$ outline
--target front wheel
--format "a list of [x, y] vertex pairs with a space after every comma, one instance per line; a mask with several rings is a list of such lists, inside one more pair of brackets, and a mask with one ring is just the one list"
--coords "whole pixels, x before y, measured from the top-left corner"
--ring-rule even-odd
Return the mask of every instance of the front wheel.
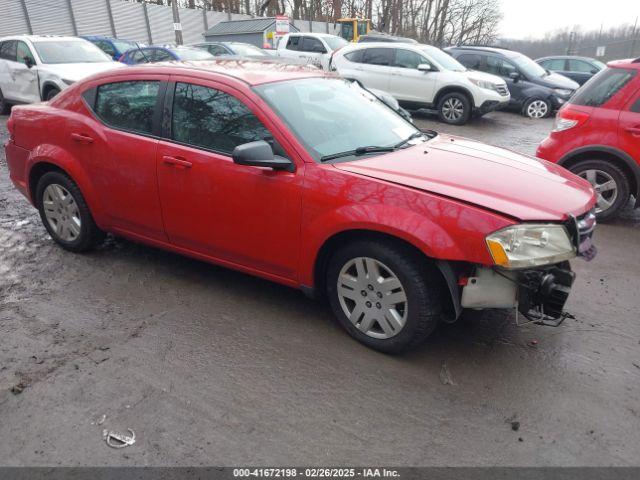
[[606, 221], [616, 216], [620, 210], [626, 205], [629, 200], [630, 194], [630, 187], [629, 182], [624, 172], [617, 166], [607, 161], [598, 159], [596, 160], [588, 160], [580, 162], [570, 167], [571, 172], [587, 180], [593, 187], [597, 195], [596, 212], [596, 216], [599, 221]]
[[547, 100], [534, 98], [526, 101], [523, 110], [523, 115], [529, 118], [536, 119], [540, 119], [549, 116], [552, 111], [551, 104]]
[[69, 177], [62, 172], [52, 171], [44, 174], [38, 182], [36, 190], [36, 199], [42, 222], [53, 239], [65, 249], [75, 252], [83, 252], [89, 250], [104, 240], [104, 234], [96, 225], [78, 185]]
[[60, 93], [60, 90], [56, 88], [50, 88], [47, 92], [45, 100], [48, 101], [52, 100], [54, 97]]
[[442, 293], [440, 273], [420, 255], [393, 242], [364, 240], [351, 243], [333, 255], [328, 265], [326, 281], [327, 294], [334, 313], [345, 330], [358, 341], [374, 349], [387, 353], [400, 353], [416, 346], [423, 342], [436, 327], [442, 313], [441, 297]]
[[446, 123], [454, 125], [462, 125], [468, 122], [471, 115], [471, 103], [466, 95], [456, 92], [443, 95], [438, 102], [437, 108], [439, 119]]

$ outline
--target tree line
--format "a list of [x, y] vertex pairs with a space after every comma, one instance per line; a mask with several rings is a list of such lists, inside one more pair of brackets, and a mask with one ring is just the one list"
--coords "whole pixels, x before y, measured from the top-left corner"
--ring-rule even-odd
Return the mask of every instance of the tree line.
[[501, 16], [499, 0], [138, 0], [136, 1], [170, 6], [172, 1], [177, 1], [179, 7], [203, 9], [260, 16], [272, 16], [285, 13], [295, 19], [334, 22], [339, 18], [354, 17], [371, 19], [375, 30], [391, 34], [414, 38], [420, 42], [438, 46], [462, 44], [490, 44], [496, 40]]

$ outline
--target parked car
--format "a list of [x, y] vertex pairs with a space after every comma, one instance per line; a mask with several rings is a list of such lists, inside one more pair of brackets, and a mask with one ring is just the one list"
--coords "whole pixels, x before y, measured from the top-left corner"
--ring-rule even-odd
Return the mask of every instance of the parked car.
[[403, 107], [411, 109], [427, 108], [437, 110], [440, 120], [450, 124], [460, 125], [466, 123], [473, 114], [479, 116], [496, 109], [502, 108], [508, 105], [509, 97], [507, 86], [501, 78], [480, 72], [471, 72], [453, 58], [436, 47], [417, 44], [375, 43], [358, 43], [345, 47], [334, 53], [330, 60], [330, 69], [335, 70], [345, 78], [356, 80], [366, 87], [376, 88], [387, 92], [394, 96]]
[[550, 134], [538, 147], [537, 156], [559, 164], [589, 181], [597, 193], [597, 205], [596, 212], [599, 219], [606, 220], [615, 217], [628, 202], [631, 194], [635, 197], [635, 207], [640, 207], [640, 59], [612, 62], [577, 91], [568, 103], [563, 106], [557, 114], [554, 127]]
[[146, 46], [137, 42], [128, 40], [111, 38], [103, 36], [94, 35], [92, 36], [82, 36], [82, 38], [91, 42], [116, 61], [127, 51], [133, 49]]
[[349, 42], [342, 38], [335, 35], [318, 33], [293, 33], [285, 35], [281, 38], [277, 46], [276, 55], [285, 58], [294, 58], [303, 59], [308, 63], [317, 65], [326, 70], [328, 67], [330, 57], [333, 52], [349, 44]]
[[391, 35], [383, 33], [369, 32], [371, 33], [362, 35], [358, 39], [358, 43], [384, 42], [397, 43], [409, 43], [415, 44], [419, 43], [415, 40], [407, 37], [403, 37]]
[[607, 67], [604, 63], [598, 60], [589, 57], [569, 56], [549, 56], [534, 60], [545, 69], [562, 75], [569, 78], [582, 85], [598, 72]]
[[0, 38], [0, 113], [6, 113], [12, 104], [38, 102], [44, 100], [49, 100], [74, 82], [92, 74], [120, 66], [90, 42], [76, 37], [23, 35]]
[[208, 52], [214, 56], [235, 56], [258, 59], [264, 57], [271, 57], [271, 55], [264, 50], [251, 44], [238, 42], [203, 42], [191, 45], [193, 47], [202, 49]]
[[49, 235], [67, 251], [83, 252], [98, 244], [108, 232], [299, 288], [311, 296], [325, 295], [343, 327], [356, 339], [375, 349], [394, 353], [416, 346], [430, 334], [440, 321], [454, 321], [464, 308], [517, 308], [530, 318], [560, 318], [574, 278], [568, 262], [577, 255], [592, 255], [591, 236], [595, 195], [589, 183], [556, 165], [462, 138], [421, 132], [355, 83], [309, 68], [253, 62], [217, 61], [194, 66], [187, 63], [126, 68], [79, 82], [46, 105], [15, 107], [8, 122], [7, 162], [12, 183], [37, 207]]
[[564, 104], [579, 86], [576, 82], [561, 75], [548, 72], [528, 57], [520, 53], [502, 48], [467, 46], [460, 46], [444, 49], [450, 54], [469, 69], [481, 71], [500, 76], [506, 81], [511, 96], [510, 107], [519, 111], [524, 115], [531, 118], [543, 118], [550, 115]]
[[121, 62], [128, 65], [169, 61], [188, 61], [211, 60], [215, 58], [212, 54], [199, 48], [183, 46], [148, 46], [150, 47], [138, 48], [125, 52], [119, 60]]

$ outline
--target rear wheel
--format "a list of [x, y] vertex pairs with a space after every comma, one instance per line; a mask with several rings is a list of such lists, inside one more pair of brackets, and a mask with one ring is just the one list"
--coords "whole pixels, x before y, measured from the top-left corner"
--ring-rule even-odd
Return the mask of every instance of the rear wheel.
[[45, 173], [38, 182], [36, 190], [36, 198], [37, 204], [43, 224], [53, 239], [65, 249], [75, 252], [83, 252], [91, 249], [103, 241], [105, 234], [96, 225], [83, 196], [78, 186], [72, 179], [62, 172], [55, 171]]
[[386, 353], [399, 353], [414, 347], [423, 342], [437, 325], [442, 313], [441, 296], [442, 292], [439, 272], [418, 254], [393, 242], [361, 240], [351, 243], [333, 255], [327, 269], [327, 294], [332, 308], [340, 323], [351, 336], [367, 346]]
[[630, 188], [629, 182], [624, 172], [617, 166], [605, 160], [587, 160], [578, 163], [570, 167], [570, 171], [590, 182], [596, 192], [597, 197], [596, 212], [597, 219], [601, 221], [606, 221], [616, 216], [620, 210], [629, 202]]
[[47, 91], [45, 100], [48, 101], [52, 100], [54, 97], [60, 93], [60, 90], [58, 88], [52, 87], [54, 88], [51, 88]]
[[465, 94], [457, 92], [453, 92], [443, 95], [438, 102], [437, 107], [439, 118], [443, 122], [454, 125], [461, 125], [466, 123], [469, 119], [471, 115], [471, 103]]
[[534, 98], [527, 100], [523, 108], [523, 115], [530, 118], [537, 119], [544, 118], [550, 115], [552, 109], [550, 104], [547, 100]]

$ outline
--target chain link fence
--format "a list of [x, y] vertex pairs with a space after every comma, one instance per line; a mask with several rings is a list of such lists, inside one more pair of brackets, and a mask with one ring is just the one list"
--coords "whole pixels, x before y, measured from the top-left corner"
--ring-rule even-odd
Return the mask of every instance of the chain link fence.
[[[52, 35], [100, 35], [131, 40], [149, 44], [159, 44], [175, 42], [171, 7], [118, 0], [0, 0], [1, 5], [0, 26], [0, 36], [23, 34]], [[185, 44], [202, 41], [204, 32], [221, 21], [253, 18], [249, 15], [180, 8], [179, 13], [182, 26], [183, 40]], [[336, 33], [337, 29], [334, 24], [303, 20], [291, 21], [300, 31], [307, 32]]]

